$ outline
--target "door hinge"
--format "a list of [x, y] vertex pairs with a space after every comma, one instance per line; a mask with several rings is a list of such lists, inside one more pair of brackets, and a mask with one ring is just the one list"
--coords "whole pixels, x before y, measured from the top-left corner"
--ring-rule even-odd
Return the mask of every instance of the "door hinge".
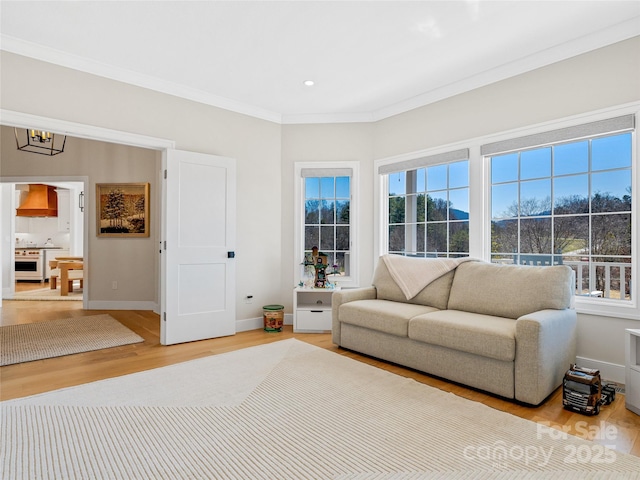
[[165, 168], [164, 173], [164, 179], [167, 179], [167, 171]]
[[166, 321], [166, 312], [163, 312], [163, 321], [167, 322]]
[[167, 243], [165, 239], [164, 244], [164, 249], [166, 252], [167, 247]]

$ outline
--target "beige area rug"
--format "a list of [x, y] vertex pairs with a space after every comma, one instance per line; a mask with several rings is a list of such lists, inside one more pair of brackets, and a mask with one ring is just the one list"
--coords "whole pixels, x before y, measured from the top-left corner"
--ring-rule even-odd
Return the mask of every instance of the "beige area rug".
[[58, 301], [83, 301], [83, 290], [81, 289], [75, 288], [73, 292], [69, 292], [69, 296], [60, 296], [60, 288], [54, 289], [48, 287], [46, 288], [15, 293], [13, 299], [16, 300], [35, 300]]
[[0, 434], [0, 461], [3, 479], [355, 479], [531, 479], [638, 478], [640, 459], [557, 431], [511, 415], [296, 340], [291, 339], [67, 389], [0, 403], [2, 418]]
[[145, 340], [107, 314], [96, 315], [0, 327], [0, 366], [8, 365], [108, 348], [141, 342]]

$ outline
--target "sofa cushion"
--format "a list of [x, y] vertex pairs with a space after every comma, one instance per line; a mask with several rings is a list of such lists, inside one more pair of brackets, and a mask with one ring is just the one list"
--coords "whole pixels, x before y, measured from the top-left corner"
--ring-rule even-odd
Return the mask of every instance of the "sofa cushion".
[[451, 271], [432, 282], [413, 298], [408, 301], [400, 288], [392, 278], [384, 261], [379, 260], [374, 275], [372, 283], [377, 288], [377, 298], [390, 301], [430, 306], [439, 309], [446, 309], [448, 304], [450, 288], [453, 280], [455, 271]]
[[360, 300], [346, 303], [340, 306], [338, 314], [338, 318], [342, 322], [375, 330], [394, 335], [406, 337], [408, 330], [408, 323], [411, 318], [426, 313], [438, 310], [432, 307], [382, 300]]
[[571, 304], [573, 271], [567, 266], [532, 266], [502, 265], [483, 262], [467, 262], [457, 266], [451, 289], [448, 305], [449, 309], [516, 319], [526, 314], [545, 309], [562, 309], [569, 308]]
[[[513, 361], [515, 357], [515, 339], [516, 321], [512, 319], [453, 310], [444, 310], [424, 314], [413, 318], [409, 321], [408, 336], [413, 340], [429, 343], [469, 353], [504, 361]], [[459, 367], [462, 368], [473, 368], [473, 365]]]

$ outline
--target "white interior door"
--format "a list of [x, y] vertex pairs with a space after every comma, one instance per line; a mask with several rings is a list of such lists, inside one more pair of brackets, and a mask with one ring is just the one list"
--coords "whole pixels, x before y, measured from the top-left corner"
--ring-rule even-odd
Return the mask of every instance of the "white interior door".
[[163, 221], [161, 249], [162, 261], [162, 296], [161, 343], [166, 345], [235, 334], [235, 263], [233, 251], [235, 244], [235, 213], [236, 179], [235, 160], [227, 158], [168, 149], [163, 160], [166, 177], [163, 183]]

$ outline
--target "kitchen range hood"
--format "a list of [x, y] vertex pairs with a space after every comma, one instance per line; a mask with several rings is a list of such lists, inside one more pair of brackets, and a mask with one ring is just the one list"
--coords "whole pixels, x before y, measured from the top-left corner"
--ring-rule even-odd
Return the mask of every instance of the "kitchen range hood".
[[16, 211], [16, 216], [31, 217], [58, 217], [58, 205], [56, 188], [52, 186], [40, 184], [29, 184], [29, 191], [25, 200]]

